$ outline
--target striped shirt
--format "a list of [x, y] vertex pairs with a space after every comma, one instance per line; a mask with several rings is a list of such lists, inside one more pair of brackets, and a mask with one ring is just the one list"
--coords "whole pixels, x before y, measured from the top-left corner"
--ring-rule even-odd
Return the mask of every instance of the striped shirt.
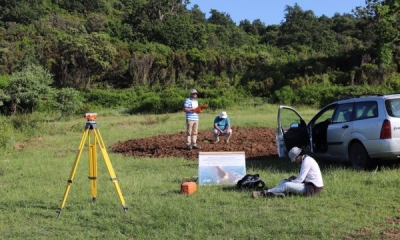
[[[197, 108], [198, 106], [198, 101], [196, 99], [188, 98], [185, 100], [184, 107], [185, 108]], [[188, 120], [199, 121], [199, 117], [197, 113], [191, 112], [186, 112], [186, 120]]]

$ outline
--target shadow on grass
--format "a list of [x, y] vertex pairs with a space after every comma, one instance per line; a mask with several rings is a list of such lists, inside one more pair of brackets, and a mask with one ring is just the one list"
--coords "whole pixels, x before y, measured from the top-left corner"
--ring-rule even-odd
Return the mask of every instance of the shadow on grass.
[[253, 191], [260, 191], [264, 189], [268, 189], [266, 187], [262, 188], [245, 188], [241, 189], [237, 187], [235, 186], [237, 185], [234, 185], [230, 186], [224, 186], [222, 187], [222, 191], [227, 192], [233, 192], [231, 191], [239, 192], [248, 193], [249, 195], [250, 196]]
[[[254, 169], [254, 171], [261, 170], [266, 170], [268, 169], [272, 171], [288, 172], [299, 171], [299, 166], [295, 164], [290, 162], [289, 158], [279, 158], [278, 155], [270, 155], [270, 156], [251, 158], [246, 158], [246, 167], [249, 169]], [[335, 169], [339, 169], [352, 170], [353, 168], [350, 162], [343, 162], [320, 160], [316, 159], [320, 167], [321, 171]], [[379, 171], [385, 169], [400, 169], [400, 160], [395, 160], [393, 161], [374, 161], [369, 171]]]

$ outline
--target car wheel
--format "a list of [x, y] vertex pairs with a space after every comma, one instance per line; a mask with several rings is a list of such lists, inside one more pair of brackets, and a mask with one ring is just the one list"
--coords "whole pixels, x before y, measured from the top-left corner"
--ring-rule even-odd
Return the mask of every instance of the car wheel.
[[364, 170], [367, 168], [370, 161], [370, 158], [362, 143], [358, 142], [353, 142], [355, 143], [351, 144], [349, 151], [349, 158], [352, 164], [354, 170]]

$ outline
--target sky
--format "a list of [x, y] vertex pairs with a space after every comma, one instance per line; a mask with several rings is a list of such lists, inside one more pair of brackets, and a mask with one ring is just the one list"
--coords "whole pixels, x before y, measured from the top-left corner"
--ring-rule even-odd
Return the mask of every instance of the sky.
[[197, 4], [202, 12], [206, 14], [207, 19], [210, 15], [210, 10], [215, 9], [220, 12], [223, 12], [230, 15], [231, 19], [237, 24], [246, 19], [252, 22], [257, 19], [260, 19], [266, 25], [280, 24], [280, 23], [285, 21], [284, 16], [285, 12], [284, 11], [286, 6], [290, 6], [292, 7], [297, 3], [303, 11], [312, 10], [317, 17], [324, 15], [331, 17], [336, 13], [342, 14], [349, 13], [358, 6], [365, 6], [365, 0], [329, 0], [331, 1], [323, 0], [190, 0], [191, 4], [186, 8], [191, 9], [194, 4]]

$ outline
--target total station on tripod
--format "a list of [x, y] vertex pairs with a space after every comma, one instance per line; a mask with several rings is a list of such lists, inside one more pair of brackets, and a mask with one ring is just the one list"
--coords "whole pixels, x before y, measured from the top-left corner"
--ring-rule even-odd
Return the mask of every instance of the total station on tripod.
[[98, 116], [97, 113], [85, 113], [84, 116], [88, 121], [92, 121], [96, 120], [97, 116]]
[[89, 165], [89, 177], [91, 188], [91, 193], [93, 202], [96, 202], [97, 198], [97, 178], [98, 173], [97, 154], [97, 149], [100, 149], [104, 161], [107, 168], [112, 182], [118, 195], [124, 211], [129, 210], [125, 203], [125, 201], [120, 188], [119, 183], [114, 170], [105, 145], [97, 125], [95, 121], [97, 117], [97, 113], [85, 113], [84, 116], [87, 120], [84, 133], [83, 133], [75, 159], [75, 160], [68, 179], [67, 184], [60, 207], [56, 212], [60, 215], [65, 206], [67, 198], [73, 182], [73, 179], [76, 173], [77, 167], [84, 149], [88, 149]]

